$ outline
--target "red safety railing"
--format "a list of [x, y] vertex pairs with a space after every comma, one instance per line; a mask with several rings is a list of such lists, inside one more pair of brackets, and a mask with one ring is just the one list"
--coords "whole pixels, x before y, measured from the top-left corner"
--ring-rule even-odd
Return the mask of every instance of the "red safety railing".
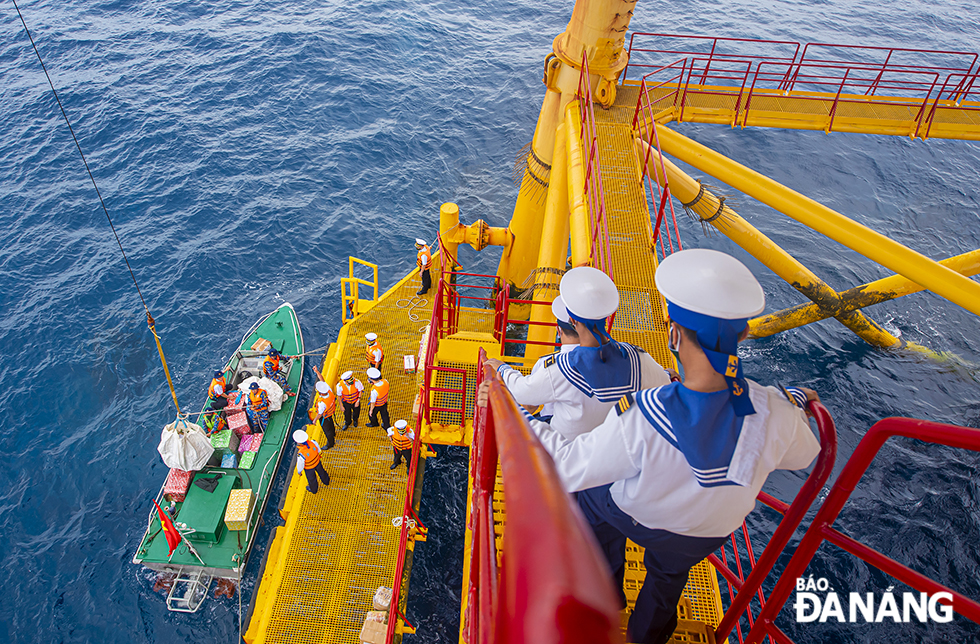
[[[468, 554], [470, 575], [465, 591], [467, 603], [463, 618], [463, 638], [470, 644], [488, 644], [494, 642], [549, 644], [598, 644], [624, 641], [619, 626], [619, 602], [608, 572], [590, 530], [573, 499], [563, 491], [551, 457], [537, 439], [504, 386], [489, 368], [482, 366], [486, 355], [481, 349], [477, 382], [490, 378], [488, 406], [476, 410], [471, 469], [474, 475], [470, 505], [471, 548]], [[507, 518], [503, 541], [503, 565], [499, 568], [493, 520], [493, 495], [498, 459], [506, 493]]]
[[[980, 73], [977, 54], [973, 52], [876, 47], [814, 43], [803, 46], [793, 42], [637, 33], [630, 38], [631, 67], [651, 70], [640, 82], [649, 88], [672, 87], [674, 118], [683, 122], [686, 107], [693, 104], [702, 105], [701, 96], [723, 96], [732, 111], [731, 126], [748, 125], [754, 97], [792, 94], [793, 99], [820, 103], [817, 113], [824, 109], [830, 95], [834, 97], [827, 111], [829, 119], [825, 129], [831, 132], [843, 105], [906, 107], [910, 112], [911, 136], [927, 137], [937, 114], [945, 110], [980, 111], [980, 106], [961, 104], [972, 95]], [[664, 48], [640, 47], [637, 37], [665, 43]], [[783, 48], [782, 55], [765, 55], [754, 52], [766, 46]], [[633, 54], [642, 58], [677, 61], [670, 64], [636, 62]], [[661, 96], [652, 102], [661, 109], [667, 105], [666, 96]]]
[[[651, 246], [655, 252], [659, 244], [662, 259], [666, 258], [667, 254], [675, 251], [674, 242], [670, 234], [670, 226], [668, 222], [672, 222], [678, 250], [683, 250], [672, 200], [662, 152], [657, 131], [656, 110], [654, 105], [663, 101], [665, 96], [651, 102], [652, 94], [665, 83], [647, 89], [645, 76], [641, 82], [641, 88], [633, 121], [633, 129], [641, 139], [647, 142], [649, 146], [641, 164], [647, 179], [648, 192], [653, 200], [653, 212], [656, 212], [655, 223], [650, 230]], [[654, 166], [657, 177], [651, 178], [649, 171], [649, 161], [655, 148], [657, 155]], [[666, 232], [667, 245], [660, 243], [661, 225]], [[681, 61], [681, 72], [673, 78], [681, 78], [686, 70], [686, 61]], [[676, 97], [678, 89], [665, 95]], [[665, 219], [668, 208], [670, 216], [669, 220]], [[665, 68], [650, 73], [655, 74]], [[672, 65], [667, 68], [676, 68]]]
[[[541, 305], [550, 309], [552, 302], [511, 298], [508, 289], [503, 289], [498, 295], [496, 308], [499, 313], [496, 317], [494, 336], [500, 340], [501, 355], [506, 355], [507, 345], [533, 345], [553, 347], [559, 346], [557, 339], [557, 324], [553, 322], [548, 322], [520, 319], [510, 319], [511, 302], [520, 305]], [[531, 326], [541, 326], [550, 327], [555, 330], [556, 338], [554, 342], [537, 341], [508, 337], [508, 329], [511, 325], [528, 327], [528, 331]]]
[[767, 604], [761, 587], [779, 557], [832, 473], [837, 453], [837, 436], [834, 422], [826, 408], [820, 402], [809, 402], [808, 407], [816, 422], [821, 448], [814, 467], [790, 506], [763, 492], [757, 496], [760, 501], [785, 515], [756, 562], [746, 522], [741, 527], [742, 543], [750, 572], [746, 577], [736, 531], [731, 536], [732, 561], [735, 565], [734, 571], [728, 557], [727, 546], [720, 549], [720, 555], [712, 554], [707, 558], [727, 581], [730, 604], [715, 632], [716, 641], [724, 641], [734, 628], [737, 632], [739, 642], [743, 642], [741, 618], [746, 616], [749, 628], [755, 624], [751, 604], [757, 597], [760, 609]]
[[585, 153], [585, 198], [590, 217], [591, 227], [591, 254], [592, 266], [604, 272], [612, 278], [613, 276], [604, 193], [599, 157], [599, 149], [587, 54], [585, 50], [582, 59], [582, 68], [580, 73], [577, 96], [580, 100], [581, 112], [581, 130], [583, 149]]
[[[745, 640], [749, 644], [759, 642], [768, 635], [778, 642], [792, 641], [773, 622], [819, 547], [824, 541], [828, 541], [914, 589], [930, 594], [948, 593], [952, 596], [951, 606], [954, 611], [980, 625], [980, 604], [836, 530], [832, 527], [847, 500], [884, 443], [891, 437], [903, 437], [946, 446], [980, 452], [980, 429], [955, 426], [904, 418], [889, 418], [878, 422], [865, 435], [844, 467], [783, 572]], [[776, 501], [771, 507], [788, 514], [792, 509]]]

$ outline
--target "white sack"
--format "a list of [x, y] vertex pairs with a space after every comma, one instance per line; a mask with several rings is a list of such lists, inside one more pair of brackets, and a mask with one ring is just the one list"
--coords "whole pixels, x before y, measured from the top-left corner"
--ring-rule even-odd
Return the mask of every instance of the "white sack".
[[257, 382], [260, 388], [266, 391], [269, 399], [269, 409], [270, 413], [281, 409], [283, 398], [283, 390], [277, 383], [266, 377], [257, 377], [253, 376], [244, 380], [239, 386], [238, 389], [248, 395], [250, 386], [252, 382]]
[[200, 426], [178, 418], [175, 422], [165, 425], [161, 435], [161, 439], [157, 449], [166, 465], [171, 468], [175, 468], [187, 471], [194, 471], [202, 469], [210, 459], [214, 450], [208, 437]]

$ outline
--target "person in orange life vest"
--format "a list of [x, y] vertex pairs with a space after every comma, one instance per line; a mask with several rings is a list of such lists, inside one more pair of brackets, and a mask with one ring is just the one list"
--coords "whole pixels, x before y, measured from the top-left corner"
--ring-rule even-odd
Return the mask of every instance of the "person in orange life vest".
[[296, 466], [297, 474], [305, 472], [308, 483], [306, 489], [313, 494], [317, 494], [319, 487], [317, 478], [325, 485], [329, 485], [330, 479], [322, 464], [321, 455], [322, 450], [316, 441], [310, 438], [308, 433], [316, 429], [316, 425], [307, 425], [307, 430], [296, 430], [293, 434], [293, 439], [297, 445], [297, 461]]
[[367, 333], [365, 336], [367, 346], [366, 349], [366, 355], [369, 366], [381, 371], [384, 358], [383, 350], [378, 340], [378, 336], [374, 333]]
[[346, 371], [341, 376], [341, 381], [337, 383], [336, 394], [341, 400], [344, 408], [345, 423], [341, 430], [344, 431], [350, 426], [357, 427], [358, 425], [360, 410], [360, 396], [364, 389], [363, 384], [358, 380], [354, 378], [352, 371]]
[[311, 423], [319, 425], [323, 431], [327, 442], [326, 449], [330, 449], [335, 443], [335, 426], [333, 417], [336, 403], [336, 396], [327, 382], [320, 380], [316, 383], [316, 390], [307, 414]]
[[263, 433], [268, 423], [269, 415], [269, 402], [267, 393], [259, 387], [258, 383], [254, 382], [249, 386], [250, 391], [248, 397], [246, 412], [252, 428], [257, 433]]
[[[381, 426], [388, 427], [390, 420], [387, 406], [389, 393], [389, 384], [387, 380], [383, 379], [379, 370], [374, 368], [367, 369], [367, 375], [372, 385], [370, 396], [369, 421], [366, 427], [377, 427]], [[379, 414], [384, 425], [379, 425], [378, 420]]]
[[281, 354], [274, 347], [270, 347], [263, 363], [263, 375], [272, 380], [282, 388], [284, 394], [291, 396], [296, 394], [289, 390], [288, 384], [286, 378], [286, 374], [280, 370], [280, 360], [284, 359], [288, 360], [289, 358]]
[[421, 287], [416, 295], [424, 295], [431, 287], [431, 276], [430, 272], [431, 264], [431, 253], [428, 246], [424, 240], [417, 238], [415, 241], [415, 247], [417, 251], [417, 265], [419, 269], [421, 278]]
[[409, 429], [406, 431], [408, 424], [406, 420], [396, 420], [394, 427], [390, 427], [386, 430], [393, 447], [394, 457], [390, 470], [396, 469], [404, 457], [406, 461], [406, 468], [410, 467], [412, 449], [414, 442], [415, 435], [413, 430]]
[[223, 370], [215, 370], [213, 374], [212, 380], [208, 388], [208, 392], [209, 398], [221, 408], [227, 405], [226, 395], [229, 390]]

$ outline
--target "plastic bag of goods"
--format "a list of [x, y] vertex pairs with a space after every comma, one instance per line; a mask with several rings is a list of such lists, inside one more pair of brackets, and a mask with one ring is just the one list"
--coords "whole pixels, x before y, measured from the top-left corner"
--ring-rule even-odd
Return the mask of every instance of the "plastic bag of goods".
[[271, 412], [280, 410], [282, 405], [284, 395], [282, 389], [277, 383], [266, 377], [261, 377], [251, 376], [243, 381], [238, 388], [247, 395], [249, 392], [250, 385], [254, 382], [258, 383], [260, 388], [267, 392], [269, 400], [269, 411]]
[[384, 587], [379, 587], [374, 595], [373, 602], [373, 608], [377, 611], [388, 611], [392, 596], [392, 589]]
[[214, 450], [208, 437], [200, 426], [183, 419], [178, 418], [173, 422], [166, 425], [161, 434], [161, 439], [157, 449], [167, 467], [188, 471], [194, 471], [202, 469], [208, 462], [212, 455]]

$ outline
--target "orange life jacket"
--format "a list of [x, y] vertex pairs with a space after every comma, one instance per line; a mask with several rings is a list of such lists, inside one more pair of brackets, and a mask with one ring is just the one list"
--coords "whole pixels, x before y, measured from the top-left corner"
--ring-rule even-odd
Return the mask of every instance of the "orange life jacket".
[[389, 384], [387, 380], [383, 379], [373, 384], [373, 391], [377, 391], [377, 397], [374, 403], [375, 406], [380, 406], [386, 404], [388, 400], [389, 390]]
[[402, 434], [396, 429], [393, 434], [389, 437], [392, 444], [395, 449], [400, 451], [404, 450], [411, 449], [413, 445], [413, 439], [406, 434]]
[[316, 392], [312, 401], [311, 407], [308, 411], [308, 415], [312, 423], [319, 415], [318, 411], [319, 403], [323, 402], [326, 406], [323, 416], [328, 417], [333, 415], [335, 411], [336, 396], [332, 390], [325, 395]]
[[[379, 342], [375, 341], [373, 344], [368, 346], [366, 350], [367, 361], [374, 367], [378, 367], [384, 358], [383, 350]], [[380, 357], [376, 360], [374, 355], [376, 351], [380, 353]]]
[[249, 396], [250, 407], [257, 408], [268, 406], [268, 399], [265, 391], [261, 389], [251, 390], [250, 389]]
[[279, 356], [266, 356], [266, 357], [263, 363], [263, 368], [265, 373], [276, 373], [279, 369], [279, 363], [280, 361]]
[[340, 385], [342, 389], [342, 393], [341, 398], [344, 403], [352, 404], [359, 400], [360, 394], [356, 386], [356, 382], [349, 385], [345, 381], [341, 381]]
[[[418, 251], [417, 260], [417, 265], [420, 270], [427, 270], [431, 265], [431, 255], [429, 247], [426, 244], [422, 249]], [[422, 262], [424, 257], [424, 263]]]
[[227, 385], [224, 376], [220, 378], [213, 378], [209, 387], [209, 395], [216, 398], [218, 395], [215, 390], [216, 385], [221, 385], [223, 393], [227, 393]]
[[304, 469], [313, 469], [319, 464], [321, 455], [319, 449], [310, 441], [305, 442], [307, 443], [298, 444], [297, 449], [304, 459]]

